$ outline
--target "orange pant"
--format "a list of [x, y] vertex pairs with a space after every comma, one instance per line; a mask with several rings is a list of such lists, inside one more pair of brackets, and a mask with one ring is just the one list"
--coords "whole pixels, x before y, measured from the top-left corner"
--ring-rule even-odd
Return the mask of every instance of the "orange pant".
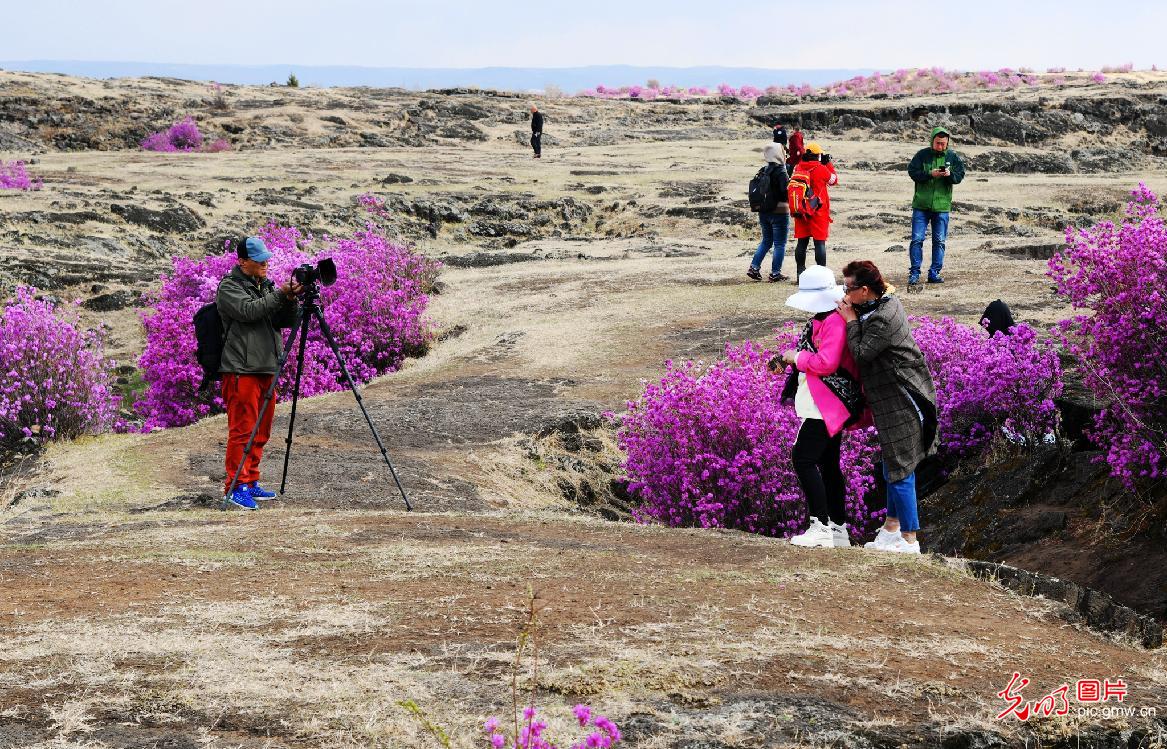
[[[243, 457], [244, 449], [252, 429], [256, 424], [264, 396], [274, 375], [236, 374], [222, 374], [222, 393], [226, 404], [229, 430], [226, 452], [225, 469], [225, 490], [230, 487], [230, 483]], [[276, 399], [274, 395], [256, 432], [252, 448], [239, 475], [237, 486], [257, 481], [260, 477], [259, 466], [264, 447], [269, 440]]]

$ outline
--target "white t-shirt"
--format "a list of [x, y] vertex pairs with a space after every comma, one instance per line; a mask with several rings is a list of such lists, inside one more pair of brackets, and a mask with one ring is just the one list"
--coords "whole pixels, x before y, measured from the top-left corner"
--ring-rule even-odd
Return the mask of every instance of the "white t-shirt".
[[823, 416], [814, 402], [808, 386], [806, 374], [801, 371], [798, 376], [798, 385], [795, 398], [795, 402], [796, 414], [803, 419], [815, 419], [822, 420]]

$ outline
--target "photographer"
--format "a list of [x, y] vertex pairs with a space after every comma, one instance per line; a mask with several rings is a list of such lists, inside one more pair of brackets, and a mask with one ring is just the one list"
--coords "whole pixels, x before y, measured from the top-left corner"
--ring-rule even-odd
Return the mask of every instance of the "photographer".
[[244, 449], [252, 429], [259, 423], [252, 449], [240, 473], [237, 485], [227, 500], [239, 508], [257, 510], [256, 499], [271, 499], [275, 494], [259, 486], [259, 465], [265, 445], [269, 438], [275, 406], [274, 398], [260, 421], [259, 410], [267, 389], [278, 372], [282, 346], [277, 329], [292, 327], [296, 320], [295, 298], [303, 291], [298, 283], [290, 282], [277, 289], [267, 278], [267, 264], [271, 254], [260, 238], [247, 237], [236, 244], [237, 264], [219, 284], [216, 302], [225, 333], [220, 370], [222, 377], [222, 395], [226, 405], [229, 431], [225, 463], [226, 473], [225, 494], [244, 456]]
[[965, 166], [958, 154], [950, 149], [950, 134], [942, 127], [935, 127], [931, 133], [931, 145], [917, 152], [908, 166], [908, 172], [915, 185], [913, 201], [911, 242], [909, 249], [910, 265], [908, 283], [912, 285], [918, 284], [921, 271], [923, 241], [930, 225], [932, 233], [932, 256], [927, 279], [928, 283], [944, 283], [941, 274], [944, 260], [952, 199], [953, 185], [961, 183], [965, 175]]
[[805, 145], [805, 151], [791, 178], [793, 182], [803, 179], [821, 204], [811, 217], [795, 216], [794, 224], [796, 276], [795, 282], [805, 269], [808, 246], [813, 239], [815, 263], [823, 267], [827, 264], [826, 247], [831, 221], [829, 187], [839, 183], [836, 171], [829, 154], [825, 153], [818, 143], [813, 141]]

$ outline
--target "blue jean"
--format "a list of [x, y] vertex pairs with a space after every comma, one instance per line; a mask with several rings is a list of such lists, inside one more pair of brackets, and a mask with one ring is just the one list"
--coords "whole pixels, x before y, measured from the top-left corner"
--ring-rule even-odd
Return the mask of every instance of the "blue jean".
[[899, 520], [901, 532], [914, 532], [919, 530], [919, 525], [914, 472], [900, 481], [892, 482], [888, 479], [887, 463], [883, 463], [883, 474], [887, 487], [887, 518]]
[[922, 262], [922, 250], [926, 232], [930, 224], [932, 233], [932, 252], [931, 263], [928, 273], [930, 279], [939, 276], [943, 266], [949, 222], [950, 212], [938, 212], [913, 209], [912, 218], [912, 235], [909, 250], [911, 276], [919, 276]]
[[784, 258], [789, 228], [789, 215], [785, 213], [775, 213], [759, 212], [759, 221], [762, 233], [762, 239], [751, 261], [751, 267], [759, 270], [767, 252], [773, 247], [771, 275], [779, 275]]

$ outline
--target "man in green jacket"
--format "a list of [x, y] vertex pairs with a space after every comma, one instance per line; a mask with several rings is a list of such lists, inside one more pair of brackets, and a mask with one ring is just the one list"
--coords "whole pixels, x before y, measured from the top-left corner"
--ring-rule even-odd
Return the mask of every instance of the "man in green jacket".
[[[244, 509], [257, 510], [257, 499], [272, 499], [275, 494], [259, 486], [259, 466], [264, 447], [269, 440], [275, 405], [274, 398], [262, 416], [259, 412], [265, 394], [272, 381], [279, 373], [279, 360], [282, 350], [278, 329], [294, 326], [296, 319], [295, 299], [302, 291], [301, 285], [290, 282], [277, 289], [267, 278], [267, 265], [271, 254], [259, 237], [248, 237], [239, 241], [236, 246], [237, 264], [219, 284], [216, 303], [226, 333], [219, 372], [222, 376], [222, 395], [227, 408], [229, 436], [227, 441], [225, 495], [229, 503]], [[244, 451], [248, 438], [259, 422], [252, 449], [245, 459]], [[242, 461], [238, 482], [232, 491], [231, 482]]]
[[912, 220], [912, 235], [909, 250], [910, 265], [908, 285], [918, 284], [921, 270], [923, 241], [930, 224], [932, 233], [932, 255], [927, 283], [944, 283], [940, 274], [943, 266], [952, 199], [952, 186], [963, 181], [965, 169], [962, 159], [953, 151], [949, 150], [950, 134], [942, 127], [935, 127], [931, 134], [931, 145], [917, 152], [908, 166], [908, 172], [915, 184]]

